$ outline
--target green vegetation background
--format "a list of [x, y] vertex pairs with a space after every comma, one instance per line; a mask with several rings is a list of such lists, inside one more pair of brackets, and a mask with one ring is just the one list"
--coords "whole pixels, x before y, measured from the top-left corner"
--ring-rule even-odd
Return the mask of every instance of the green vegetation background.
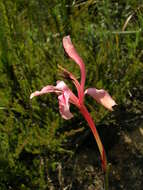
[[[103, 88], [109, 91], [120, 106], [127, 106], [138, 114], [140, 103], [136, 101], [136, 97], [139, 96], [143, 89], [143, 20], [143, 8], [142, 1], [132, 0], [120, 1], [100, 0], [21, 0], [0, 0], [0, 189], [5, 190], [11, 189], [16, 190], [31, 190], [37, 189], [44, 190], [52, 187], [58, 189], [58, 184], [51, 181], [57, 178], [57, 168], [62, 159], [73, 156], [76, 148], [74, 140], [80, 138], [80, 133], [84, 134], [89, 129], [83, 119], [75, 108], [71, 107], [75, 117], [69, 121], [65, 121], [60, 117], [58, 109], [58, 104], [56, 96], [48, 95], [29, 100], [30, 93], [43, 87], [48, 84], [55, 84], [61, 77], [57, 65], [59, 64], [71, 71], [79, 78], [80, 74], [79, 68], [70, 60], [65, 55], [62, 45], [62, 37], [69, 34], [79, 53], [82, 57], [86, 65], [87, 79], [86, 86], [92, 86], [98, 88]], [[101, 106], [98, 106], [92, 99], [87, 98], [86, 103], [97, 125], [104, 124], [112, 124], [117, 122], [115, 117]], [[124, 30], [122, 30], [126, 20], [131, 14], [131, 17]]]

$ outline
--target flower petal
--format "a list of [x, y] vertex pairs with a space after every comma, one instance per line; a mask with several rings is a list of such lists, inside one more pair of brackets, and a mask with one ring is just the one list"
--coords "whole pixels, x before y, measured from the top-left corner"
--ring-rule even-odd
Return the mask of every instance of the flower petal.
[[89, 88], [85, 90], [85, 94], [87, 94], [93, 97], [97, 102], [101, 104], [106, 108], [112, 111], [114, 109], [112, 108], [115, 104], [116, 106], [116, 103], [109, 94], [108, 92], [102, 89], [99, 90], [95, 88]]
[[68, 91], [64, 91], [64, 93], [58, 96], [59, 103], [59, 107], [60, 113], [63, 118], [67, 120], [72, 118], [73, 116], [73, 115], [70, 111], [69, 109], [70, 105], [69, 106], [70, 91], [66, 90]]
[[54, 92], [58, 90], [55, 90], [55, 86], [49, 85], [44, 87], [39, 91], [36, 91], [30, 95], [30, 99], [31, 99], [36, 96], [39, 96], [44, 94]]
[[64, 81], [57, 81], [57, 84], [55, 88], [58, 90], [63, 91], [68, 89], [68, 87], [65, 83]]
[[30, 95], [30, 99], [31, 99], [36, 96], [38, 96], [49, 93], [54, 92], [57, 94], [64, 92], [63, 91], [68, 89], [67, 85], [63, 82], [65, 81], [57, 81], [57, 85], [56, 86], [50, 85], [48, 85], [44, 87], [39, 91], [36, 91]]
[[[56, 89], [59, 90], [63, 91], [62, 92], [62, 93], [66, 93], [64, 92], [68, 93], [69, 98], [68, 101], [73, 104], [77, 106], [78, 108], [79, 106], [79, 100], [78, 99], [75, 95], [69, 88], [65, 83], [64, 81], [57, 81]], [[59, 94], [58, 92], [57, 94]]]
[[81, 87], [83, 91], [84, 88], [85, 80], [86, 76], [85, 69], [85, 65], [82, 59], [77, 52], [73, 45], [71, 41], [70, 36], [67, 36], [63, 38], [63, 45], [66, 52], [69, 56], [71, 58], [79, 65], [81, 72]]

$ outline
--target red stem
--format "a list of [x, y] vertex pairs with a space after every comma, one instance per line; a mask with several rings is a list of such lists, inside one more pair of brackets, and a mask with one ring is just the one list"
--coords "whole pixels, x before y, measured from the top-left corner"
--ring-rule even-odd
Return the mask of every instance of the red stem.
[[80, 111], [84, 117], [85, 119], [88, 123], [88, 125], [89, 125], [92, 132], [97, 143], [101, 157], [102, 164], [102, 168], [104, 172], [106, 172], [107, 164], [107, 160], [105, 151], [99, 135], [94, 123], [92, 119], [90, 114], [85, 106], [83, 106], [85, 105], [81, 106]]

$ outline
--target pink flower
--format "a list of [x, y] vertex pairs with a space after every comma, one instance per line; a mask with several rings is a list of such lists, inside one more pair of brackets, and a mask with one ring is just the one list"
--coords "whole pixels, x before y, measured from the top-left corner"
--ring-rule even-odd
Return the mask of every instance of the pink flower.
[[30, 95], [30, 99], [31, 99], [36, 96], [39, 96], [45, 94], [52, 93], [56, 93], [58, 96], [59, 104], [59, 108], [61, 116], [65, 119], [70, 119], [74, 116], [73, 115], [70, 111], [69, 109], [70, 105], [70, 103], [72, 103], [78, 106], [79, 102], [78, 99], [68, 87], [64, 82], [65, 81], [57, 81], [57, 85], [55, 86], [49, 85], [43, 88], [39, 91], [36, 91]]
[[106, 171], [106, 167], [107, 163], [105, 151], [93, 121], [87, 109], [84, 104], [84, 98], [86, 94], [87, 94], [93, 97], [97, 102], [101, 104], [106, 108], [110, 110], [114, 110], [111, 108], [116, 104], [107, 91], [103, 90], [104, 89], [99, 90], [95, 88], [89, 88], [85, 90], [84, 89], [85, 82], [86, 78], [85, 65], [82, 59], [77, 52], [71, 41], [70, 36], [67, 36], [63, 38], [63, 46], [66, 52], [69, 56], [72, 59], [79, 65], [81, 73], [81, 79], [79, 83], [78, 81], [74, 75], [66, 70], [66, 69], [62, 68], [64, 75], [71, 80], [74, 84], [77, 90], [78, 95], [76, 96], [72, 91], [64, 82], [65, 81], [57, 81], [57, 85], [55, 86], [49, 85], [43, 88], [39, 91], [36, 91], [30, 95], [30, 99], [31, 99], [35, 96], [37, 96], [49, 93], [56, 93], [58, 96], [59, 105], [59, 109], [61, 116], [65, 119], [70, 119], [74, 116], [73, 115], [70, 111], [70, 103], [74, 104], [80, 111], [88, 123], [92, 131], [98, 145], [101, 156], [103, 170]]

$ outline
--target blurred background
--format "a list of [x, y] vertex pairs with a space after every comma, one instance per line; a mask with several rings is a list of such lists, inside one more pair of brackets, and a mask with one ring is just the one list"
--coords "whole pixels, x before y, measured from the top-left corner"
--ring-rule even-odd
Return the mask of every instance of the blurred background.
[[[92, 190], [102, 190], [104, 181], [102, 171], [101, 173], [100, 158], [96, 143], [88, 126], [76, 108], [71, 105], [71, 111], [74, 115], [73, 119], [66, 121], [62, 119], [59, 113], [57, 97], [54, 95], [47, 95], [35, 98], [31, 102], [29, 97], [32, 92], [36, 90], [40, 90], [43, 86], [50, 84], [55, 85], [57, 80], [62, 80], [60, 71], [57, 66], [59, 64], [67, 69], [71, 72], [80, 80], [80, 71], [78, 66], [66, 56], [62, 46], [62, 38], [66, 35], [70, 35], [73, 42], [77, 50], [85, 62], [87, 75], [86, 86], [106, 89], [112, 96], [118, 104], [112, 113], [106, 110], [95, 102], [92, 98], [88, 97], [85, 102], [94, 120], [106, 150], [108, 159], [111, 166], [109, 177], [110, 190], [141, 190], [143, 185], [142, 177], [143, 173], [143, 70], [143, 5], [142, 0], [127, 0], [125, 1], [111, 0], [0, 0], [0, 190]], [[66, 81], [73, 90], [75, 91], [74, 87]]]

